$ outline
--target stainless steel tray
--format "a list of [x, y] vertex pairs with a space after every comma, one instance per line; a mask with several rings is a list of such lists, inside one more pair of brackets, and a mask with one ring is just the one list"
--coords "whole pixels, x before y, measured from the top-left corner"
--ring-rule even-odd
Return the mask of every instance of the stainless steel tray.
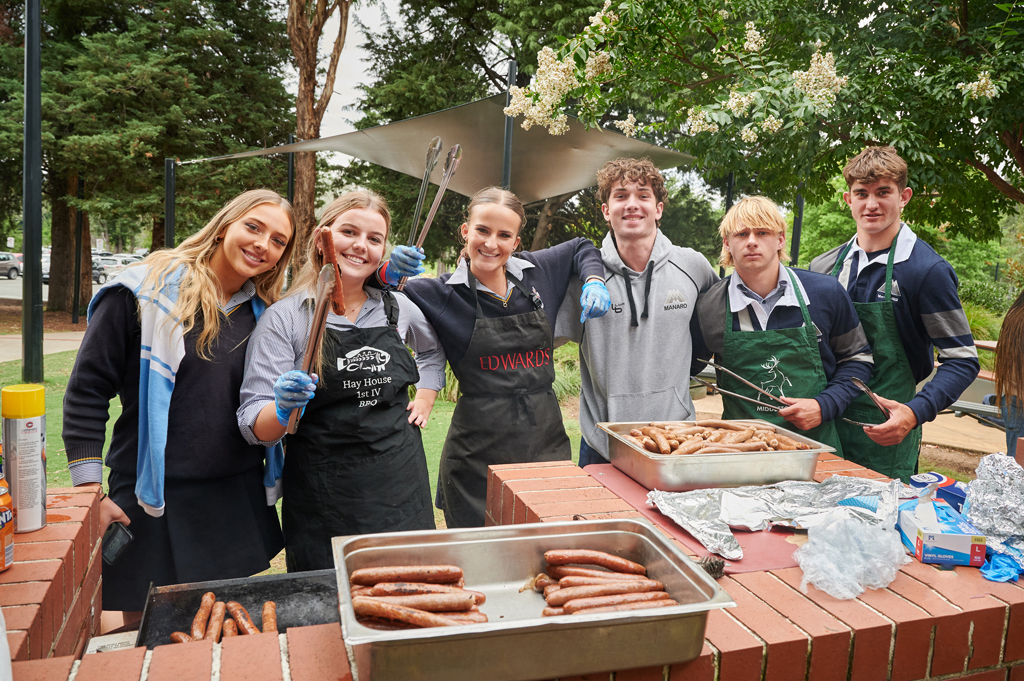
[[[481, 681], [523, 681], [684, 662], [700, 655], [708, 610], [736, 605], [725, 591], [646, 520], [625, 519], [536, 524], [454, 530], [395, 533], [333, 538], [343, 634], [355, 681]], [[466, 587], [486, 593], [487, 601], [479, 608], [489, 616], [490, 622], [456, 627], [387, 631], [373, 630], [356, 623], [349, 588], [349, 573], [364, 566], [454, 564], [464, 568]], [[585, 548], [603, 550], [646, 565], [650, 577], [662, 581], [679, 606], [628, 612], [541, 618], [544, 597], [532, 589], [519, 593], [521, 586], [546, 567], [543, 552], [558, 548]]]
[[[722, 453], [679, 455], [652, 454], [624, 437], [630, 430], [650, 425], [650, 422], [598, 422], [598, 427], [609, 434], [609, 458], [614, 466], [650, 490], [677, 492], [708, 488], [764, 485], [787, 480], [813, 480], [819, 454], [836, 451], [832, 447], [762, 420], [736, 420], [736, 424], [767, 425], [790, 438], [808, 445], [810, 450], [789, 451]], [[693, 421], [674, 422], [686, 426], [694, 425]]]

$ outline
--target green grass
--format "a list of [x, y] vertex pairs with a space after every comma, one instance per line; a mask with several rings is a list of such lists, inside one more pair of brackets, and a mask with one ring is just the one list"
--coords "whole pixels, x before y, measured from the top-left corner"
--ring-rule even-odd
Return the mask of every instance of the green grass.
[[953, 479], [967, 483], [974, 479], [961, 472], [955, 471], [947, 468], [934, 465], [922, 456], [919, 460], [919, 470], [922, 472], [928, 471], [937, 473]]

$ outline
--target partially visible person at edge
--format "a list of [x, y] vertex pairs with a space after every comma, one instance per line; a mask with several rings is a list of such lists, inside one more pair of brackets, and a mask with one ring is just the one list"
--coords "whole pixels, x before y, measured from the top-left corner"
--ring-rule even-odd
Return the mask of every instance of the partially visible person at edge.
[[718, 386], [762, 403], [765, 407], [723, 394], [724, 419], [760, 419], [801, 430], [803, 435], [833, 447], [841, 455], [843, 450], [834, 422], [860, 392], [850, 379], [869, 380], [872, 367], [871, 350], [850, 298], [835, 279], [821, 274], [785, 267], [786, 226], [776, 205], [767, 198], [756, 196], [742, 199], [729, 210], [719, 228], [723, 243], [720, 266], [735, 268], [732, 274], [701, 295], [695, 312], [699, 323], [694, 332], [694, 345], [704, 357], [713, 352], [719, 363], [791, 405], [776, 411], [778, 404], [722, 371], [717, 372]]
[[1017, 455], [1017, 439], [1024, 436], [1024, 289], [1007, 312], [1002, 324], [996, 348], [995, 374], [996, 378], [996, 393], [999, 397], [1006, 437], [1006, 453], [1012, 457]]
[[[404, 295], [363, 286], [382, 261], [391, 219], [385, 200], [374, 192], [359, 190], [346, 193], [326, 206], [318, 228], [329, 228], [341, 273], [345, 307], [344, 317], [328, 311], [326, 331], [310, 376], [299, 370], [305, 354], [313, 312], [317, 277], [325, 261], [318, 238], [310, 241], [306, 263], [287, 295], [264, 314], [249, 345], [238, 417], [239, 428], [249, 443], [268, 445], [281, 440], [293, 408], [305, 408], [296, 433], [288, 436], [283, 478], [283, 518], [288, 572], [331, 568], [334, 564], [330, 538], [335, 536], [395, 531], [435, 529], [428, 474], [420, 428], [426, 424], [438, 391], [444, 384], [444, 356], [435, 334], [418, 308]], [[410, 402], [408, 387], [416, 384], [416, 398]], [[417, 354], [414, 361], [405, 344]]]
[[696, 415], [689, 391], [690, 376], [700, 369], [693, 367], [690, 324], [698, 295], [719, 280], [705, 257], [695, 250], [674, 245], [658, 228], [667, 195], [663, 176], [649, 159], [618, 158], [603, 165], [597, 176], [602, 213], [610, 228], [601, 247], [602, 264], [612, 302], [612, 313], [585, 326], [579, 322], [578, 288], [569, 288], [556, 327], [556, 336], [578, 343], [581, 369], [580, 425], [582, 433], [579, 466], [609, 462], [608, 436], [595, 425], [602, 421], [690, 420]]
[[[842, 172], [849, 188], [843, 195], [856, 223], [856, 234], [848, 241], [812, 260], [810, 270], [834, 275], [850, 294], [871, 346], [876, 364], [869, 385], [889, 411], [889, 416], [879, 426], [863, 427], [840, 421], [836, 425], [848, 459], [891, 477], [906, 480], [917, 471], [922, 424], [934, 419], [938, 412], [950, 406], [974, 380], [980, 369], [973, 338], [957, 292], [958, 282], [954, 269], [899, 218], [914, 192], [907, 185], [907, 166], [892, 147], [867, 147], [847, 164]], [[844, 414], [849, 420], [877, 424], [883, 416], [866, 396], [858, 396]], [[934, 347], [938, 349], [938, 367], [932, 380], [917, 393], [916, 386], [933, 372]]]
[[[589, 240], [580, 237], [544, 250], [511, 255], [520, 246], [520, 233], [527, 219], [522, 204], [512, 192], [493, 187], [479, 191], [470, 201], [467, 220], [460, 228], [464, 246], [455, 273], [410, 280], [405, 290], [421, 308], [437, 332], [461, 391], [442, 453], [436, 503], [444, 512], [448, 527], [471, 527], [484, 525], [487, 467], [494, 464], [571, 459], [571, 449], [552, 384], [554, 380], [552, 327], [567, 290], [576, 279], [582, 284], [581, 305], [575, 313], [581, 320], [597, 318], [607, 312], [609, 301], [598, 251]], [[400, 275], [422, 273], [422, 252], [401, 246], [394, 249], [389, 264], [379, 273], [379, 280], [394, 284]]]
[[63, 435], [73, 484], [101, 484], [105, 428], [111, 399], [119, 395], [122, 410], [115, 424], [107, 458], [109, 491], [100, 504], [100, 535], [113, 520], [126, 524], [134, 538], [114, 565], [103, 564], [103, 610], [123, 611], [126, 623], [140, 617], [149, 586], [245, 577], [264, 571], [284, 545], [277, 514], [265, 488], [264, 459], [271, 470], [279, 455], [244, 441], [235, 424], [247, 342], [261, 312], [279, 297], [294, 234], [290, 204], [273, 191], [253, 189], [231, 200], [206, 226], [175, 249], [157, 251], [100, 289], [89, 304], [89, 324], [65, 393]]

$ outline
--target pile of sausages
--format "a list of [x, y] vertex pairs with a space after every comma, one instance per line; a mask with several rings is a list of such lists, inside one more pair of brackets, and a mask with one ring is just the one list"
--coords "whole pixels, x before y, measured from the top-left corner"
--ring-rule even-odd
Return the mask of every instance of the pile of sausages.
[[806, 444], [792, 439], [776, 431], [776, 427], [766, 423], [751, 424], [722, 420], [700, 420], [693, 422], [683, 422], [673, 423], [653, 422], [648, 426], [631, 430], [625, 438], [640, 447], [654, 454], [676, 455], [740, 452], [805, 450], [811, 448]]
[[359, 623], [372, 629], [393, 630], [427, 627], [453, 626], [487, 622], [488, 618], [479, 608], [486, 600], [484, 593], [465, 589], [463, 571], [458, 566], [436, 565], [432, 566], [399, 566], [364, 568], [353, 571], [350, 577], [352, 603]]
[[[171, 643], [183, 643], [207, 639], [219, 642], [222, 637], [261, 634], [260, 629], [256, 627], [246, 609], [239, 602], [231, 601], [225, 603], [217, 600], [214, 592], [207, 592], [202, 597], [200, 608], [194, 617], [190, 633], [175, 632], [170, 635]], [[277, 633], [277, 622], [276, 605], [274, 601], [265, 601], [262, 610], [262, 633]]]
[[590, 614], [665, 607], [679, 604], [665, 592], [663, 582], [646, 578], [646, 568], [642, 565], [608, 553], [592, 550], [567, 549], [546, 551], [544, 555], [549, 567], [528, 583], [524, 589], [531, 587], [543, 593], [548, 605], [542, 612], [543, 616]]

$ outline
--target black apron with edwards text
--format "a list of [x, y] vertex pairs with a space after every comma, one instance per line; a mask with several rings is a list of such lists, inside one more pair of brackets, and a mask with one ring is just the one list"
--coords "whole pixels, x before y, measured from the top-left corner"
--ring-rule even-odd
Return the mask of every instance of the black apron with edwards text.
[[408, 387], [420, 378], [414, 361], [397, 332], [398, 306], [391, 293], [383, 292], [388, 318], [388, 326], [337, 331], [327, 328], [321, 381], [299, 424], [297, 433], [288, 436], [283, 478], [283, 522], [288, 572], [333, 568], [331, 538], [335, 536], [435, 528], [430, 500], [429, 480], [419, 427], [408, 423]]
[[560, 409], [552, 387], [555, 376], [552, 359], [553, 335], [540, 297], [507, 271], [505, 276], [535, 304], [532, 312], [485, 319], [479, 304], [475, 277], [467, 268], [468, 284], [476, 309], [474, 332], [465, 356], [453, 370], [459, 381], [461, 395], [456, 406], [442, 454], [436, 504], [443, 510], [448, 528], [484, 526], [488, 465], [571, 459], [571, 447], [563, 426]]

